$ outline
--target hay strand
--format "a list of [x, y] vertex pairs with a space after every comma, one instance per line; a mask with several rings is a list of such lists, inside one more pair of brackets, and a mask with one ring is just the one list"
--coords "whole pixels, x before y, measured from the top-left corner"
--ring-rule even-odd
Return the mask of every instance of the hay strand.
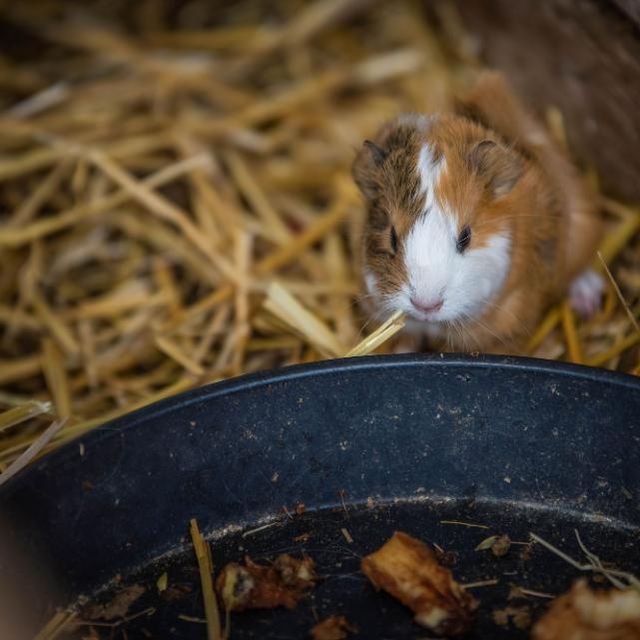
[[40, 453], [49, 442], [60, 430], [64, 425], [66, 418], [52, 423], [49, 427], [43, 431], [37, 439], [16, 459], [8, 467], [0, 476], [0, 486], [6, 483], [23, 469]]
[[561, 309], [561, 320], [570, 361], [576, 364], [580, 364], [584, 362], [582, 352], [582, 348], [576, 327], [576, 323], [574, 314], [568, 302], [563, 302]]
[[619, 286], [606, 263], [601, 252], [598, 252], [598, 257], [605, 272], [620, 302], [636, 331], [640, 334], [640, 326], [631, 309], [628, 303], [625, 299], [621, 291]]
[[213, 566], [210, 548], [208, 544], [201, 535], [196, 519], [190, 520], [190, 532], [199, 568], [202, 592], [205, 610], [207, 625], [207, 636], [208, 640], [222, 640], [222, 635], [220, 617], [217, 598], [213, 585]]
[[344, 348], [335, 335], [322, 321], [310, 312], [281, 284], [274, 282], [268, 289], [264, 307], [274, 315], [286, 323], [303, 337], [323, 354], [329, 357], [337, 357], [344, 353]]
[[387, 341], [404, 327], [405, 321], [403, 312], [397, 311], [376, 330], [370, 335], [363, 340], [355, 347], [347, 352], [345, 357], [350, 357], [361, 356], [369, 354], [376, 350], [382, 344]]
[[55, 640], [70, 626], [77, 616], [77, 612], [73, 611], [57, 611], [49, 621], [34, 638], [34, 640]]
[[0, 432], [11, 428], [25, 421], [43, 414], [50, 414], [52, 407], [52, 402], [31, 400], [27, 402], [0, 413]]

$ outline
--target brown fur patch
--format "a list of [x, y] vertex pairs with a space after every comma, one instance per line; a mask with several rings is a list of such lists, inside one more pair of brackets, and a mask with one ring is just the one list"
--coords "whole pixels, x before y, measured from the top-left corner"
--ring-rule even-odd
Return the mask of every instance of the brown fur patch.
[[[381, 164], [376, 163], [369, 147], [364, 145], [353, 164], [353, 176], [368, 200], [369, 222], [364, 240], [367, 268], [375, 274], [383, 294], [392, 294], [400, 288], [406, 279], [404, 264], [404, 239], [422, 210], [425, 196], [420, 192], [420, 184], [417, 168], [417, 157], [423, 141], [422, 132], [413, 124], [390, 123], [384, 126], [375, 137], [375, 143], [387, 152], [387, 156]], [[398, 251], [393, 254], [390, 239], [392, 226], [398, 238]], [[380, 279], [377, 275], [385, 273], [385, 279]]]

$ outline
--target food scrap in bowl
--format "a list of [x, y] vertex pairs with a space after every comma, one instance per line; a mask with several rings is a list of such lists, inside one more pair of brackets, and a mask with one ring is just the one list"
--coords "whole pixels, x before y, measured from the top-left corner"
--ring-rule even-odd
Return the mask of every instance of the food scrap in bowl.
[[314, 626], [310, 632], [310, 637], [314, 640], [345, 640], [349, 634], [357, 633], [357, 628], [348, 622], [345, 616], [334, 615], [323, 620]]
[[640, 640], [640, 592], [635, 588], [602, 590], [592, 590], [584, 578], [576, 581], [570, 591], [555, 599], [546, 613], [533, 627], [531, 636], [532, 640]]
[[451, 636], [460, 635], [467, 631], [471, 624], [478, 602], [455, 581], [450, 571], [439, 564], [433, 551], [424, 543], [402, 532], [396, 532], [382, 547], [362, 560], [361, 569], [376, 588], [384, 590], [410, 608], [415, 614], [415, 622], [439, 635]]
[[216, 581], [217, 590], [227, 611], [241, 611], [247, 609], [285, 607], [289, 609], [295, 608], [300, 600], [314, 587], [317, 580], [314, 561], [310, 558], [297, 559], [287, 554], [281, 554], [271, 565], [259, 565], [246, 556], [244, 565], [229, 562], [222, 570]]

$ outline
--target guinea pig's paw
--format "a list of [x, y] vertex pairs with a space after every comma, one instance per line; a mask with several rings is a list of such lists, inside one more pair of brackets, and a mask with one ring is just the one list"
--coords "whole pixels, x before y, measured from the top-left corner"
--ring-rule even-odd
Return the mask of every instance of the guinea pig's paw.
[[591, 270], [586, 270], [579, 275], [571, 284], [569, 290], [569, 299], [571, 307], [582, 317], [587, 317], [591, 316], [599, 309], [605, 285], [603, 277], [595, 271]]

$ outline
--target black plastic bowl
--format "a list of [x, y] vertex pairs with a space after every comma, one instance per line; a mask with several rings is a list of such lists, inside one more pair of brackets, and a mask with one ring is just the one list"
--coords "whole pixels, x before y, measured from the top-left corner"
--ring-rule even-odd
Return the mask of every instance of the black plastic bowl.
[[[546, 604], [545, 599], [506, 600], [512, 585], [552, 594], [566, 590], [580, 572], [541, 546], [514, 545], [504, 558], [474, 548], [489, 535], [506, 533], [516, 542], [527, 542], [531, 530], [574, 557], [584, 560], [573, 530], [594, 553], [632, 572], [640, 569], [640, 380], [604, 371], [535, 360], [415, 355], [344, 360], [290, 368], [236, 379], [174, 397], [112, 422], [40, 461], [0, 491], [0, 511], [6, 545], [37, 560], [58, 579], [58, 604], [68, 604], [84, 593], [108, 601], [119, 588], [137, 582], [148, 587], [128, 613], [156, 609], [115, 629], [116, 635], [126, 629], [128, 638], [204, 638], [204, 626], [179, 616], [203, 616], [197, 571], [187, 531], [192, 517], [211, 541], [216, 567], [247, 555], [263, 561], [285, 552], [312, 556], [324, 580], [296, 610], [253, 611], [232, 616], [232, 638], [304, 638], [317, 617], [344, 613], [365, 638], [423, 638], [428, 634], [416, 626], [409, 611], [384, 593], [376, 592], [359, 571], [359, 559], [379, 546], [397, 529], [441, 547], [457, 579], [465, 584], [497, 578], [498, 585], [473, 589], [482, 603], [471, 638], [527, 637], [525, 632], [495, 625], [491, 613], [508, 605], [528, 607], [534, 620]], [[51, 603], [34, 597], [29, 607], [43, 620], [51, 613]], [[156, 580], [166, 570], [172, 598], [157, 595]], [[4, 578], [23, 579], [9, 560], [3, 564]], [[123, 578], [117, 586], [104, 586], [118, 574]], [[300, 502], [307, 510], [296, 514]]]

